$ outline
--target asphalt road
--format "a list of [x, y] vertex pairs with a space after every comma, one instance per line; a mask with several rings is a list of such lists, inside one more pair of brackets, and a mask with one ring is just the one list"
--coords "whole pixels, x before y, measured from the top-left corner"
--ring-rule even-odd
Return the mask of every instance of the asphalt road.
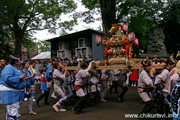
[[[70, 103], [71, 105], [64, 107], [69, 111], [65, 112], [61, 112], [57, 113], [53, 110], [52, 105], [57, 102], [59, 98], [55, 99], [54, 99], [49, 96], [49, 101], [51, 105], [46, 105], [46, 106], [43, 104], [44, 100], [41, 100], [40, 103], [41, 107], [38, 108], [34, 102], [33, 109], [33, 110], [39, 114], [36, 115], [28, 115], [28, 102], [23, 102], [20, 109], [20, 114], [22, 115], [19, 120], [132, 120], [136, 119], [125, 118], [125, 114], [139, 114], [143, 108], [144, 107], [144, 103], [142, 103], [140, 98], [138, 94], [137, 93], [137, 88], [131, 87], [129, 87], [129, 89], [127, 93], [124, 98], [125, 102], [117, 102], [117, 98], [118, 94], [116, 93], [108, 93], [106, 97], [107, 101], [106, 103], [100, 102], [96, 105], [92, 106], [88, 106], [84, 111], [86, 112], [82, 114], [76, 114], [72, 111], [73, 103], [74, 105], [75, 100]], [[0, 105], [0, 120], [5, 120], [5, 118], [6, 110], [5, 105]], [[41, 91], [37, 89], [35, 96], [37, 99]], [[123, 90], [119, 88], [119, 93]]]

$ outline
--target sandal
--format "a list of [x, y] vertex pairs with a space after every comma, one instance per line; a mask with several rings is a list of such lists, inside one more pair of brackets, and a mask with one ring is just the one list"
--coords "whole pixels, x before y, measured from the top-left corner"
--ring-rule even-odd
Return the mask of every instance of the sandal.
[[29, 112], [29, 115], [36, 115], [37, 113], [33, 111]]
[[56, 104], [54, 105], [53, 106], [54, 110], [57, 112], [59, 112], [59, 110]]
[[64, 109], [59, 109], [60, 112], [66, 112], [68, 110]]
[[100, 100], [103, 102], [108, 102], [104, 99]]

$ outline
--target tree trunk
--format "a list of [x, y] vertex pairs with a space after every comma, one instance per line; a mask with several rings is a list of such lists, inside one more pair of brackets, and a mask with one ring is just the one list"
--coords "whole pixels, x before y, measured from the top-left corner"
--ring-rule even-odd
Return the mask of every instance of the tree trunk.
[[116, 2], [115, 4], [115, 0], [100, 0], [100, 6], [101, 10], [102, 22], [103, 30], [105, 37], [106, 38], [111, 36], [108, 34], [108, 30], [111, 28], [112, 24], [114, 24], [116, 18], [114, 17], [116, 16], [115, 13], [116, 13], [115, 6]]
[[15, 34], [15, 46], [14, 55], [19, 56], [17, 57], [21, 57], [21, 44], [23, 40], [23, 34], [25, 34], [21, 31], [14, 32]]

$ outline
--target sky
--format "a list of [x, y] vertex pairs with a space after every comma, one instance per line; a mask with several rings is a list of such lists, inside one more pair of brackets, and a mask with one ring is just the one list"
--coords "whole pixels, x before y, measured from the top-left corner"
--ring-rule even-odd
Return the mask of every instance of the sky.
[[[93, 23], [87, 24], [80, 19], [78, 19], [78, 25], [76, 25], [74, 26], [72, 31], [66, 31], [69, 33], [75, 33], [73, 32], [84, 30], [90, 28], [96, 30], [97, 30], [98, 27], [102, 25], [101, 22], [102, 21], [97, 21]], [[42, 30], [40, 31], [36, 31], [36, 32], [33, 36], [37, 41], [41, 40], [45, 40], [61, 36], [58, 34], [51, 34], [47, 31], [49, 30]], [[81, 4], [82, 3], [78, 1], [80, 0], [73, 0], [77, 3], [77, 7], [76, 11], [78, 12], [80, 11], [84, 11], [86, 10], [85, 6]], [[65, 19], [64, 20], [68, 19], [68, 17], [63, 15], [61, 18], [64, 18], [61, 20]], [[94, 17], [98, 17], [101, 15], [97, 15]]]

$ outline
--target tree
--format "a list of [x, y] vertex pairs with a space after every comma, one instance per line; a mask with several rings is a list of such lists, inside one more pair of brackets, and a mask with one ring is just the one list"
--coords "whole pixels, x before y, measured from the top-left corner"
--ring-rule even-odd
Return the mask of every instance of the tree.
[[88, 19], [93, 19], [93, 14], [101, 13], [102, 24], [105, 36], [106, 38], [108, 35], [107, 31], [111, 28], [111, 24], [117, 23], [116, 24], [125, 22], [129, 22], [130, 18], [136, 16], [139, 10], [143, 15], [144, 16], [149, 16], [146, 18], [151, 19], [156, 19], [157, 17], [155, 16], [157, 13], [162, 7], [163, 1], [159, 0], [156, 1], [158, 2], [154, 2], [151, 0], [111, 0], [81, 0], [82, 2], [88, 9], [85, 13], [79, 14], [85, 16], [84, 19], [84, 20], [88, 22], [92, 22], [95, 20], [90, 20]]
[[1, 0], [0, 3], [0, 15], [2, 15], [0, 19], [0, 21], [8, 21], [8, 23], [4, 23], [9, 30], [14, 34], [15, 38], [15, 47], [14, 54], [17, 55], [21, 55], [21, 45], [25, 39], [26, 34], [31, 34], [37, 30], [41, 30], [48, 29], [50, 33], [51, 32], [56, 32], [56, 30], [60, 28], [64, 29], [64, 28], [68, 29], [72, 29], [72, 26], [77, 23], [76, 18], [77, 17], [74, 17], [68, 21], [61, 21], [60, 15], [65, 14], [66, 14], [71, 12], [76, 9], [76, 4], [72, 1], [74, 0]]
[[38, 44], [38, 50], [40, 50], [42, 52], [50, 51], [50, 42], [46, 41], [39, 41]]
[[172, 54], [172, 52], [175, 52], [175, 55], [180, 49], [179, 50], [180, 46], [179, 36], [180, 26], [180, 1], [176, 0], [173, 1], [172, 3], [172, 1], [168, 3], [168, 4], [165, 10], [164, 9], [164, 14], [161, 15], [163, 19], [160, 24], [160, 26], [164, 28], [165, 39], [165, 43], [167, 50], [168, 53]]
[[0, 59], [3, 59], [8, 60], [10, 54], [12, 54], [12, 47], [10, 45], [10, 38], [8, 34], [7, 35], [7, 31], [6, 33], [5, 30], [1, 28], [0, 29], [0, 52], [1, 50], [0, 55]]

